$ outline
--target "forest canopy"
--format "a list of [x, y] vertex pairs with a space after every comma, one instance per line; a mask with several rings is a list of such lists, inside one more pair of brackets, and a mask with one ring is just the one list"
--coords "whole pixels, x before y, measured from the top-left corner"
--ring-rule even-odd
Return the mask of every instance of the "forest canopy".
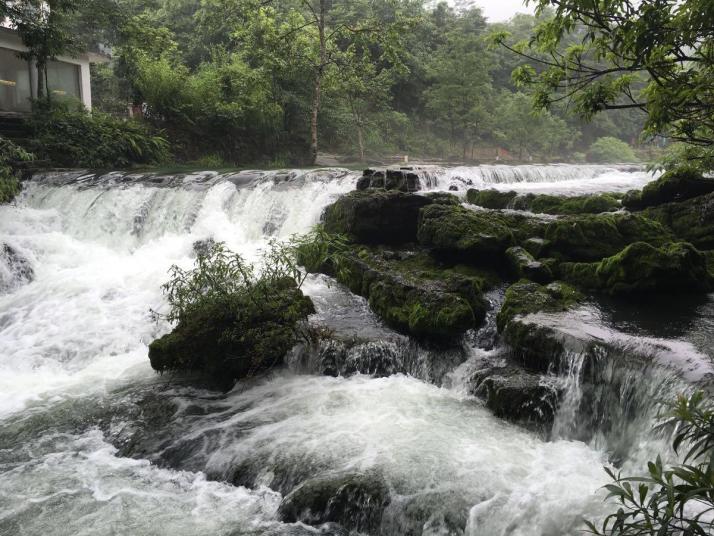
[[[506, 41], [535, 43], [532, 36], [544, 36], [544, 26], [562, 37], [550, 41], [556, 54], [571, 57], [576, 38], [564, 36], [566, 30], [580, 29], [582, 21], [563, 22], [561, 10], [547, 8], [548, 1], [539, 2], [536, 16], [518, 14], [506, 23], [490, 23], [478, 8], [456, 10], [447, 4], [413, 0], [152, 0], [50, 0], [50, 14], [38, 17], [35, 0], [22, 0], [2, 7], [19, 28], [39, 66], [58, 54], [80, 50], [100, 50], [111, 55], [111, 63], [93, 66], [92, 87], [95, 109], [123, 118], [130, 108], [171, 144], [172, 159], [232, 165], [251, 162], [265, 165], [314, 164], [319, 151], [338, 154], [348, 161], [368, 161], [398, 155], [486, 162], [506, 157], [515, 161], [592, 160], [599, 138], [615, 138], [638, 149], [637, 156], [649, 157], [655, 145], [662, 144], [646, 115], [635, 109], [575, 115], [572, 108], [556, 99], [545, 101], [543, 87], [535, 89], [542, 106], [533, 110], [533, 88], [523, 84], [525, 74], [547, 76], [542, 61], [549, 56], [541, 50], [526, 58], [505, 47]], [[494, 35], [501, 36], [501, 44], [494, 46]]]

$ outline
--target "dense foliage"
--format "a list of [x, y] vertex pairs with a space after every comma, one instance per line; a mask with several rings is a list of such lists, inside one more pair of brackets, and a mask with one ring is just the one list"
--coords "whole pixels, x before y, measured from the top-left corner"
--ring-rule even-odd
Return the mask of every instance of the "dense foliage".
[[699, 392], [689, 397], [681, 397], [673, 404], [660, 427], [668, 432], [674, 432], [672, 446], [675, 452], [684, 450], [682, 463], [666, 467], [660, 457], [648, 463], [648, 474], [640, 477], [625, 477], [608, 469], [613, 482], [606, 486], [609, 498], [614, 498], [619, 505], [618, 510], [607, 517], [600, 527], [588, 522], [590, 532], [597, 535], [630, 536], [671, 536], [678, 535], [705, 536], [713, 533], [714, 526], [714, 406], [705, 393]]
[[16, 167], [18, 163], [30, 160], [34, 157], [33, 155], [6, 138], [0, 136], [0, 204], [10, 202], [19, 192], [21, 187], [16, 172]]
[[588, 152], [588, 159], [595, 162], [633, 162], [638, 159], [629, 145], [621, 140], [611, 137], [603, 137], [597, 139], [591, 146]]
[[100, 112], [88, 113], [81, 109], [73, 109], [66, 106], [54, 105], [49, 107], [43, 106], [37, 107], [30, 120], [33, 136], [30, 144], [34, 153], [60, 167], [75, 167], [106, 168], [127, 167], [134, 164], [149, 164], [159, 162], [167, 158], [167, 141], [162, 137], [151, 133], [145, 125], [136, 121], [119, 119]]
[[[630, 115], [607, 115], [586, 124], [557, 107], [534, 115], [527, 97], [511, 82], [510, 73], [521, 61], [505, 49], [491, 47], [487, 37], [495, 27], [526, 39], [540, 19], [522, 15], [505, 24], [490, 24], [477, 8], [460, 11], [420, 0], [352, 0], [340, 3], [323, 0], [189, 0], [137, 3], [126, 0], [80, 0], [66, 6], [74, 33], [82, 36], [88, 49], [100, 44], [112, 46], [113, 65], [93, 68], [93, 97], [97, 108], [113, 114], [126, 113], [127, 104], [133, 104], [149, 123], [165, 133], [176, 159], [192, 162], [209, 156], [211, 162], [277, 165], [312, 163], [316, 151], [333, 152], [361, 161], [407, 154], [419, 156], [494, 161], [498, 155], [526, 161], [570, 158], [574, 154], [584, 154], [595, 139], [610, 135], [629, 143], [638, 137], [641, 123]], [[89, 25], [87, 14], [102, 13], [98, 23]]]
[[689, 159], [710, 160], [705, 166], [709, 170], [714, 138], [714, 120], [710, 111], [714, 92], [714, 39], [711, 29], [714, 25], [714, 12], [710, 0], [658, 0], [593, 2], [589, 0], [535, 0], [538, 14], [554, 14], [538, 25], [531, 40], [517, 42], [504, 31], [495, 38], [529, 61], [514, 72], [516, 80], [535, 89], [535, 105], [545, 109], [565, 103], [587, 120], [603, 110], [639, 110], [645, 112], [644, 132], [650, 136], [665, 136], [687, 143], [690, 148]]

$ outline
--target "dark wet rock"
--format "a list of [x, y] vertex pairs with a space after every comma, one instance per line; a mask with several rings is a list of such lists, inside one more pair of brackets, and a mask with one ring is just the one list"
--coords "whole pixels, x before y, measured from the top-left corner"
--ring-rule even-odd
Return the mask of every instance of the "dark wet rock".
[[547, 252], [549, 256], [571, 261], [596, 261], [616, 254], [626, 246], [635, 242], [645, 242], [657, 246], [672, 241], [671, 232], [659, 223], [644, 216], [625, 213], [606, 214], [563, 217], [548, 224], [545, 231], [545, 239], [549, 242]]
[[514, 191], [509, 191], [505, 192], [494, 189], [481, 190], [475, 189], [468, 189], [466, 197], [467, 202], [476, 205], [489, 209], [504, 209], [509, 208], [511, 202], [515, 199], [518, 194]]
[[391, 503], [384, 512], [381, 529], [379, 534], [383, 536], [393, 535], [420, 536], [427, 534], [450, 536], [462, 536], [468, 520], [469, 511], [473, 504], [480, 501], [470, 498], [461, 490], [449, 490], [447, 491], [433, 491], [411, 495], [402, 496], [393, 498]]
[[458, 191], [458, 186], [454, 185], [450, 185], [449, 187], [449, 191]]
[[714, 192], [706, 195], [679, 202], [668, 203], [646, 209], [643, 214], [657, 221], [670, 229], [680, 239], [691, 243], [701, 249], [714, 249]]
[[714, 289], [714, 280], [708, 270], [706, 256], [688, 243], [670, 243], [658, 248], [643, 242], [637, 242], [628, 246], [616, 255], [604, 259], [598, 263], [563, 263], [560, 267], [560, 275], [566, 280], [584, 288], [603, 292], [613, 295], [639, 293], [704, 292]]
[[396, 244], [416, 241], [418, 220], [420, 209], [432, 203], [427, 197], [393, 191], [366, 190], [368, 191], [355, 191], [343, 196], [334, 203], [326, 208], [323, 217], [325, 227], [328, 232], [345, 235], [357, 242], [369, 244]]
[[383, 512], [390, 501], [390, 492], [383, 478], [375, 473], [341, 473], [312, 478], [302, 483], [294, 489], [283, 499], [278, 510], [278, 517], [285, 522], [300, 522], [311, 525], [318, 525], [328, 522], [338, 523], [348, 529], [362, 532], [373, 533], [379, 528]]
[[501, 262], [506, 249], [515, 244], [515, 239], [509, 227], [493, 213], [473, 211], [460, 206], [432, 205], [422, 209], [418, 230], [418, 239], [420, 244], [433, 250], [435, 254], [444, 258], [485, 265], [495, 265]]
[[273, 284], [269, 290], [272, 299], [256, 302], [247, 294], [235, 294], [207, 301], [194, 307], [176, 326], [171, 332], [149, 344], [149, 357], [152, 368], [160, 372], [175, 371], [187, 371], [200, 372], [222, 383], [228, 388], [238, 379], [267, 370], [282, 363], [283, 357], [292, 347], [296, 341], [296, 324], [315, 311], [311, 300], [302, 294], [290, 278]]
[[34, 280], [34, 270], [30, 261], [15, 248], [6, 243], [0, 243], [0, 293], [8, 292], [9, 290], [28, 283]]
[[311, 527], [300, 524], [290, 525], [283, 525], [265, 530], [261, 529], [253, 533], [248, 534], [243, 530], [232, 535], [233, 536], [349, 536], [351, 532], [337, 524], [333, 523], [326, 523], [316, 527]]
[[415, 192], [421, 190], [421, 183], [418, 175], [409, 168], [404, 168], [396, 169], [388, 168], [385, 170], [378, 170], [368, 169], [364, 170], [362, 177], [357, 181], [356, 188], [359, 191], [370, 189], [381, 189], [406, 192]]
[[540, 283], [548, 283], [554, 278], [549, 267], [538, 261], [527, 251], [523, 247], [517, 246], [508, 249], [505, 253], [510, 272], [517, 279], [525, 278]]
[[486, 406], [493, 411], [496, 416], [527, 425], [538, 425], [549, 424], [553, 422], [561, 393], [552, 381], [548, 380], [539, 374], [526, 371], [518, 367], [510, 366], [484, 368], [475, 372], [470, 379], [471, 393], [486, 401]]
[[714, 192], [714, 179], [701, 176], [700, 172], [693, 169], [685, 168], [666, 172], [658, 179], [648, 184], [640, 191], [635, 190], [628, 193], [623, 200], [623, 205], [630, 210], [639, 210], [668, 203], [679, 202], [709, 194]]

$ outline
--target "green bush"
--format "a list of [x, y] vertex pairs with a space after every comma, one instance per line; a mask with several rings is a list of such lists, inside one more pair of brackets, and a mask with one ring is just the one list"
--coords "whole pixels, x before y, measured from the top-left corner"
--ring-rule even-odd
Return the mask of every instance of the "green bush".
[[275, 366], [292, 347], [301, 335], [301, 325], [314, 310], [311, 300], [302, 293], [300, 288], [305, 276], [295, 263], [292, 249], [273, 242], [264, 254], [259, 273], [238, 255], [230, 251], [221, 243], [207, 242], [197, 249], [196, 265], [188, 271], [174, 265], [170, 271], [170, 279], [163, 287], [169, 306], [166, 319], [176, 324], [172, 332], [152, 342], [148, 350], [152, 367], [158, 371], [201, 371], [227, 387], [235, 380]]
[[613, 137], [600, 137], [590, 147], [588, 154], [588, 159], [593, 162], [611, 163], [628, 162], [634, 162], [638, 160], [631, 147], [623, 141]]
[[137, 121], [118, 119], [110, 115], [98, 112], [89, 113], [85, 110], [73, 110], [67, 105], [53, 104], [49, 109], [46, 105], [37, 105], [30, 121], [33, 132], [32, 148], [39, 157], [50, 161], [52, 165], [60, 167], [121, 168], [137, 164], [150, 164], [159, 162], [168, 158], [168, 143], [162, 136], [151, 133], [145, 125]]
[[586, 522], [590, 533], [598, 535], [639, 536], [704, 536], [714, 534], [714, 522], [711, 515], [714, 510], [714, 404], [704, 393], [699, 392], [687, 397], [681, 396], [666, 412], [664, 421], [658, 426], [662, 431], [673, 432], [672, 447], [676, 453], [685, 448], [681, 463], [667, 467], [659, 456], [648, 464], [648, 472], [645, 476], [627, 477], [606, 468], [613, 482], [605, 486], [608, 492], [607, 499], [614, 498], [619, 505], [617, 511], [607, 516], [599, 529], [593, 522]]
[[8, 139], [0, 136], [0, 204], [10, 202], [19, 193], [21, 188], [20, 183], [16, 175], [16, 164], [19, 162], [32, 160], [34, 156]]

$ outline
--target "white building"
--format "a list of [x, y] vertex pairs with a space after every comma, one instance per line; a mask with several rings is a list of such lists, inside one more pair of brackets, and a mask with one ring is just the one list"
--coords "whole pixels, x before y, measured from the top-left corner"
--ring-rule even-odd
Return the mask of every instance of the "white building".
[[[30, 111], [30, 100], [37, 97], [37, 68], [33, 63], [19, 58], [16, 54], [27, 50], [16, 31], [0, 25], [0, 113], [22, 113]], [[91, 109], [92, 103], [90, 76], [90, 63], [102, 63], [107, 61], [106, 57], [91, 53], [86, 53], [75, 57], [59, 56], [57, 60], [48, 62], [47, 71], [47, 84], [50, 92], [55, 95], [73, 97], [81, 101], [87, 109]]]

